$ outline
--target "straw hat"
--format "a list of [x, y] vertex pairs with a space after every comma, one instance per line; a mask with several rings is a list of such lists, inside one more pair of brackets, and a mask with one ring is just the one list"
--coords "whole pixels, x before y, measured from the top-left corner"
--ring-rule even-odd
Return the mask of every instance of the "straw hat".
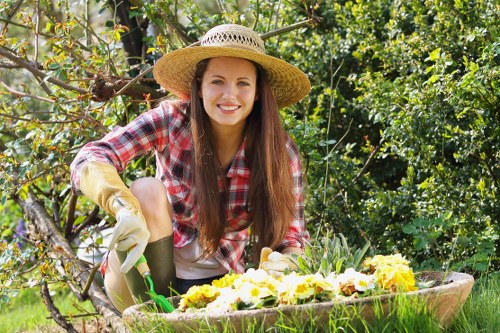
[[265, 70], [271, 85], [273, 93], [279, 108], [287, 106], [297, 102], [307, 95], [311, 87], [308, 78], [302, 71], [285, 61], [265, 54], [264, 42], [258, 34], [251, 29], [236, 24], [227, 24], [214, 27], [205, 34], [201, 41], [201, 46], [196, 46], [179, 49], [171, 52], [162, 57], [154, 66], [153, 74], [158, 83], [166, 90], [182, 98], [190, 99], [192, 79], [198, 62], [205, 59], [222, 56], [227, 57], [236, 57], [250, 60], [261, 65]]

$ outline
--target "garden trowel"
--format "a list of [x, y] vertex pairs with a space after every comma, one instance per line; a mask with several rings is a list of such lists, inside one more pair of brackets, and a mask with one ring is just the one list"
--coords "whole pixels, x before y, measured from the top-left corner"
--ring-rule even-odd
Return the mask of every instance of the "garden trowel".
[[144, 278], [147, 282], [149, 286], [149, 294], [151, 298], [164, 312], [169, 313], [174, 311], [174, 307], [172, 305], [165, 296], [157, 294], [154, 290], [154, 286], [153, 281], [151, 277], [151, 271], [147, 263], [147, 261], [143, 254], [134, 266], [138, 269], [139, 272]]

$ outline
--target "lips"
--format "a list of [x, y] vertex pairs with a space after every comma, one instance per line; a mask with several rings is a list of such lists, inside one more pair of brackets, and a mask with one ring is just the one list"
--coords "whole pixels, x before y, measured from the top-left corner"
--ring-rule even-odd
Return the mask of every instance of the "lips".
[[219, 104], [218, 106], [221, 111], [227, 113], [233, 112], [240, 108], [240, 106], [236, 105], [221, 105]]

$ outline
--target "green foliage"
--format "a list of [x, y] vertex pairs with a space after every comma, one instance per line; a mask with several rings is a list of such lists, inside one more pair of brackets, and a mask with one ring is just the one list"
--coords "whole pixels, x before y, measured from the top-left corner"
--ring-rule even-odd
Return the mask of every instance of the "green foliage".
[[499, 78], [498, 8], [493, 1], [471, 2], [393, 1], [343, 1], [322, 3], [316, 12], [325, 19], [318, 28], [305, 31], [304, 38], [294, 40], [294, 49], [309, 55], [298, 60], [311, 78], [313, 89], [305, 115], [287, 115], [286, 120], [304, 155], [309, 187], [308, 209], [312, 231], [328, 224], [360, 245], [368, 238], [378, 253], [401, 252], [413, 261], [413, 266], [422, 269], [449, 269], [474, 272], [498, 269], [500, 211], [498, 207], [500, 165]]
[[298, 267], [299, 272], [303, 274], [314, 274], [319, 273], [326, 276], [332, 273], [341, 274], [348, 268], [352, 268], [357, 271], [361, 271], [362, 263], [371, 243], [367, 242], [363, 248], [351, 248], [347, 242], [346, 238], [341, 234], [330, 236], [329, 232], [320, 240], [306, 246], [304, 256], [293, 257]]

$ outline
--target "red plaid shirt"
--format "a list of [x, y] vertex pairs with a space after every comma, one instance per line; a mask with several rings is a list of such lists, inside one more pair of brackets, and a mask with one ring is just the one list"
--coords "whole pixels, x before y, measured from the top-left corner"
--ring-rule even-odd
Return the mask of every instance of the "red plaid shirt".
[[[109, 163], [115, 166], [119, 172], [123, 171], [129, 161], [154, 151], [156, 158], [156, 176], [165, 184], [173, 211], [174, 246], [180, 248], [191, 242], [197, 235], [197, 225], [199, 217], [199, 207], [196, 202], [192, 182], [191, 158], [192, 134], [188, 119], [175, 103], [165, 101], [156, 108], [141, 115], [124, 127], [118, 127], [100, 140], [86, 144], [77, 155], [71, 166], [72, 171], [71, 178], [73, 187], [78, 190], [80, 171], [87, 161], [99, 161]], [[245, 156], [245, 142], [244, 140], [226, 174], [228, 181], [227, 219], [228, 223], [215, 257], [225, 267], [239, 273], [244, 271], [243, 253], [249, 240], [247, 224], [249, 217], [247, 202], [250, 178], [250, 173]], [[290, 139], [287, 144], [294, 187], [293, 192], [296, 198], [295, 215], [288, 232], [280, 247], [302, 247], [305, 240], [310, 238], [305, 226], [302, 173], [301, 171], [299, 155]]]

